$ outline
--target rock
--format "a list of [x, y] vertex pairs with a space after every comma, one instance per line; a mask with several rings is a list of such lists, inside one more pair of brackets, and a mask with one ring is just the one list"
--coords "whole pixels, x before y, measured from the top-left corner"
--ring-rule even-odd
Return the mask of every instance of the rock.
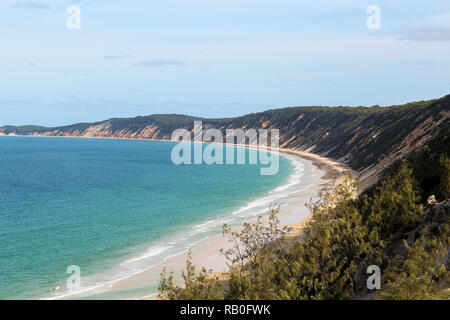
[[436, 204], [437, 202], [434, 195], [430, 195], [432, 196], [429, 196], [427, 200], [427, 204]]

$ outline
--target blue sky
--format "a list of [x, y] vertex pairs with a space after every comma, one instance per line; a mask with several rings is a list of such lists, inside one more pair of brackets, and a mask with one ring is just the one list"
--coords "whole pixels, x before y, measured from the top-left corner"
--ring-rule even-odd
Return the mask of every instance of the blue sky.
[[[208, 117], [228, 117], [279, 107], [313, 105], [389, 105], [440, 97], [450, 92], [450, 2], [446, 0], [421, 1], [407, 0], [366, 1], [362, 0], [189, 0], [142, 1], [138, 0], [41, 0], [29, 1], [1, 0], [0, 5], [0, 125], [40, 124], [49, 126], [158, 113], [178, 113]], [[81, 8], [81, 30], [68, 30], [66, 8], [73, 3]], [[369, 30], [366, 26], [368, 5], [378, 5], [381, 10], [381, 30]]]

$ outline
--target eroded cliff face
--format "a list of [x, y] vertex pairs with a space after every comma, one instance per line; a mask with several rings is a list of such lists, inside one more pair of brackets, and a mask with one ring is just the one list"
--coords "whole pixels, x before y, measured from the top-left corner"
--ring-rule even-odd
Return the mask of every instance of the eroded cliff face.
[[[440, 99], [410, 103], [405, 105], [388, 107], [357, 107], [299, 107], [271, 110], [230, 119], [205, 119], [180, 115], [156, 115], [126, 119], [115, 119], [89, 124], [77, 124], [69, 126], [52, 128], [4, 127], [0, 129], [0, 134], [5, 135], [19, 134], [24, 135], [90, 137], [105, 138], [140, 139], [156, 139], [169, 140], [174, 130], [184, 128], [192, 133], [195, 120], [202, 121], [204, 130], [215, 128], [221, 130], [225, 136], [226, 129], [278, 129], [280, 133], [280, 147], [311, 152], [338, 160], [361, 173], [361, 182], [364, 188], [375, 182], [380, 174], [394, 162], [405, 157], [411, 152], [423, 146], [437, 135], [449, 136], [450, 95]], [[235, 141], [240, 144], [245, 141]]]

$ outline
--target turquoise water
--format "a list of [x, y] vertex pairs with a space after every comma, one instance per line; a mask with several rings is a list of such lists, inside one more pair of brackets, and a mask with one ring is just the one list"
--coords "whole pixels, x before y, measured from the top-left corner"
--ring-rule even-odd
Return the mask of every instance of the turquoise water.
[[82, 286], [92, 287], [135, 273], [185, 249], [191, 244], [219, 231], [224, 222], [239, 223], [250, 216], [264, 212], [271, 202], [300, 183], [305, 164], [299, 163], [294, 167], [289, 159], [281, 156], [279, 173], [272, 176], [261, 176], [259, 165], [173, 165], [170, 156], [174, 144], [170, 142], [61, 138], [0, 137], [0, 299], [21, 299], [57, 296], [66, 293], [67, 266], [78, 265], [87, 281]]

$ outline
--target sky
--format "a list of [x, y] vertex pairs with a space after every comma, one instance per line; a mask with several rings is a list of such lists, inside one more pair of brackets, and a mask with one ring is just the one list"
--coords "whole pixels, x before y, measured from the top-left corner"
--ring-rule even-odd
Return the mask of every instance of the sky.
[[[174, 113], [208, 117], [229, 117], [281, 107], [319, 105], [338, 106], [391, 105], [442, 97], [450, 92], [450, 1], [446, 0], [370, 0], [164, 0], [36, 0], [32, 1], [0, 0], [0, 125], [18, 125], [33, 124], [53, 126], [96, 121], [117, 117], [130, 117], [160, 113]], [[373, 12], [367, 13], [367, 8], [374, 4], [380, 8], [380, 29], [369, 29], [366, 22]], [[80, 10], [80, 29], [69, 29], [66, 22], [71, 16], [66, 9], [75, 4]]]

